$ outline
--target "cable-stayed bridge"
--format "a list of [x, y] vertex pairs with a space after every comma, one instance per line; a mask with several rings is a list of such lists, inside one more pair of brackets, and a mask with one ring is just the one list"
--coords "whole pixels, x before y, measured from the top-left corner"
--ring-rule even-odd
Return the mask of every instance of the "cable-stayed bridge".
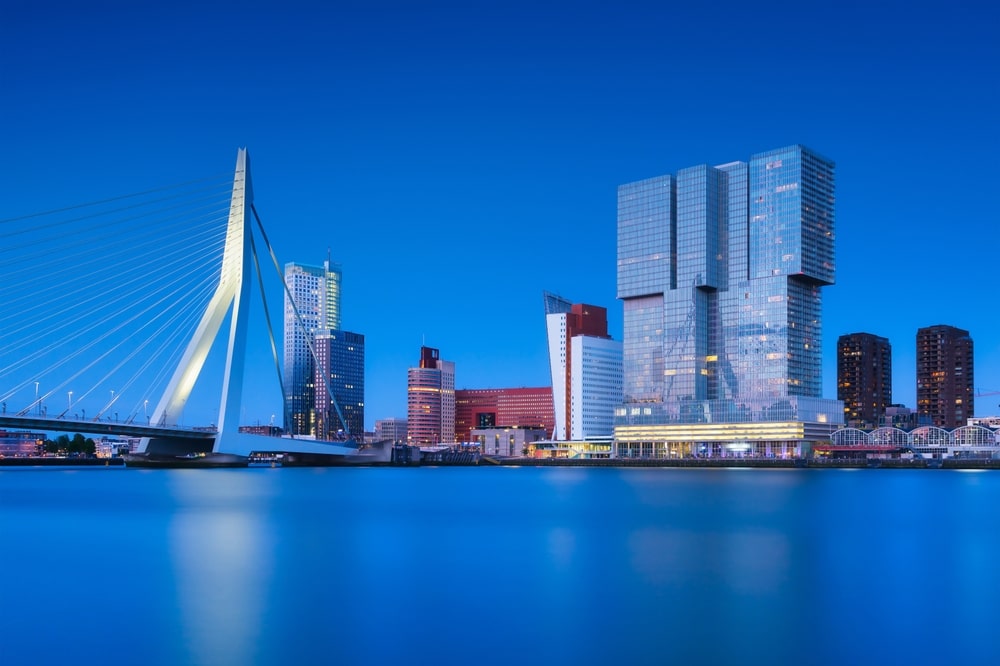
[[[243, 458], [256, 451], [348, 456], [357, 452], [352, 442], [338, 443], [257, 436], [239, 432], [252, 286], [255, 277], [280, 395], [284, 394], [262, 267], [271, 265], [285, 289], [281, 268], [254, 205], [248, 154], [240, 149], [234, 176], [212, 177], [113, 198], [0, 220], [0, 428], [141, 436], [140, 455], [163, 458], [216, 455]], [[192, 423], [184, 417], [196, 386], [205, 401], [218, 401], [217, 415], [208, 423]]]

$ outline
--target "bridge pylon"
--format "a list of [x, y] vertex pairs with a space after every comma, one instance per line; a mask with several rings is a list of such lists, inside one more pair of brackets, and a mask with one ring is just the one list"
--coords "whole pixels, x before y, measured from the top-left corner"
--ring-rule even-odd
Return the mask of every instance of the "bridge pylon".
[[165, 426], [176, 425], [226, 317], [231, 312], [229, 332], [216, 437], [203, 442], [165, 437], [142, 438], [138, 451], [142, 453], [170, 455], [197, 453], [229, 453], [248, 456], [247, 445], [241, 443], [238, 429], [241, 404], [250, 294], [251, 248], [251, 226], [249, 218], [253, 201], [249, 159], [246, 148], [238, 150], [219, 284], [152, 415], [151, 424]]

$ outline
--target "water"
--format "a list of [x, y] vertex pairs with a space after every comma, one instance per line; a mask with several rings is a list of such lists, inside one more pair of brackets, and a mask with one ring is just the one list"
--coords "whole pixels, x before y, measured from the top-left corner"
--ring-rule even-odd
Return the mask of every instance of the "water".
[[518, 468], [358, 468], [226, 470], [6, 469], [0, 476], [0, 664], [717, 664], [998, 663], [1000, 651], [995, 629], [1000, 600], [1000, 473], [915, 470], [741, 470]]

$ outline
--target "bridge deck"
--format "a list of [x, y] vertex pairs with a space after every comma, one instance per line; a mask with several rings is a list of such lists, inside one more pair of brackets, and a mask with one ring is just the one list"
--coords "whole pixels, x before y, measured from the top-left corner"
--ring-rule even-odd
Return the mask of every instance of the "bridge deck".
[[10, 430], [23, 430], [47, 432], [51, 431], [79, 433], [89, 435], [111, 435], [133, 437], [167, 437], [196, 440], [209, 440], [217, 435], [216, 429], [196, 428], [186, 428], [174, 426], [159, 426], [101, 420], [85, 419], [76, 419], [21, 416], [4, 414], [0, 416], [0, 428]]

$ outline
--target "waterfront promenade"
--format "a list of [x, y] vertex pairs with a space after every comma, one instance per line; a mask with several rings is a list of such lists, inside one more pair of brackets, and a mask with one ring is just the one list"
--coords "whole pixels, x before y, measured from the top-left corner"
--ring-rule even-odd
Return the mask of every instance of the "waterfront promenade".
[[[248, 466], [295, 467], [520, 467], [633, 468], [709, 468], [810, 469], [860, 469], [869, 468], [892, 469], [1000, 469], [1000, 459], [947, 458], [943, 459], [919, 459], [781, 458], [628, 459], [624, 458], [608, 459], [551, 458], [544, 459], [526, 458], [508, 458], [504, 459], [482, 456], [474, 461], [452, 462], [433, 461], [402, 464], [389, 462], [337, 462], [333, 464], [252, 464]], [[126, 467], [126, 462], [121, 458], [110, 458], [10, 457], [0, 459], [0, 467]]]

